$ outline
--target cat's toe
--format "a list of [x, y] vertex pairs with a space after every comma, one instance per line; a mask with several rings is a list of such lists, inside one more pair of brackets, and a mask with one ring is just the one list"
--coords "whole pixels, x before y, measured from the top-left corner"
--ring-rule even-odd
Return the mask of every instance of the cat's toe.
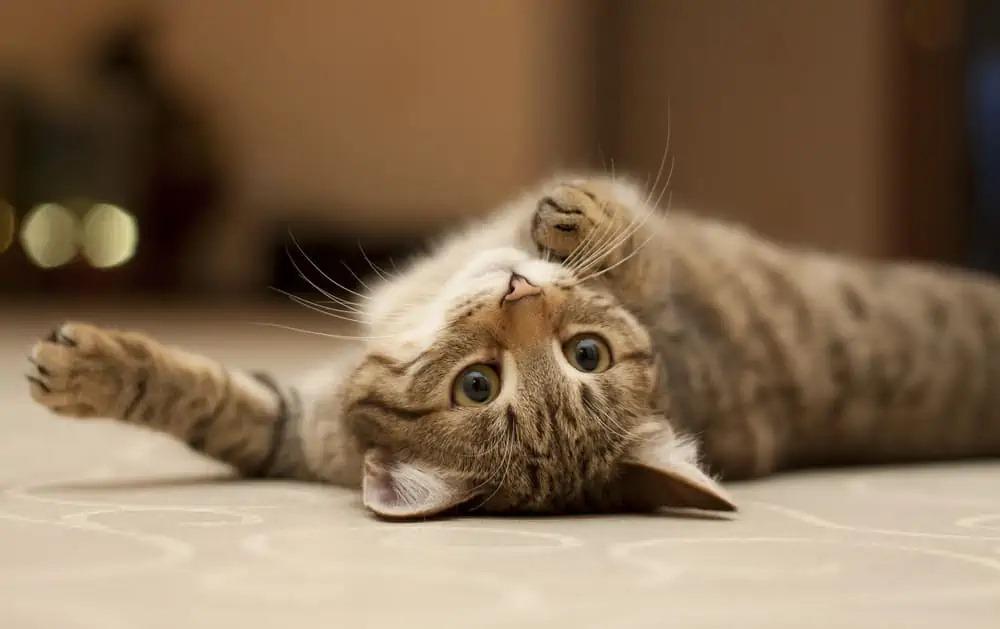
[[75, 395], [67, 386], [67, 382], [63, 371], [48, 365], [35, 358], [40, 352], [40, 348], [36, 346], [29, 358], [29, 370], [25, 376], [28, 383], [31, 396], [35, 401], [53, 411], [74, 403]]
[[104, 414], [115, 400], [119, 379], [114, 377], [115, 365], [99, 352], [100, 341], [98, 329], [84, 324], [66, 324], [56, 329], [34, 345], [28, 357], [28, 372], [26, 376], [31, 397], [38, 403], [59, 414], [83, 417], [90, 417]]
[[59, 345], [70, 347], [76, 347], [79, 343], [72, 337], [73, 329], [72, 324], [67, 323], [53, 329], [44, 340], [49, 343]]
[[590, 193], [574, 185], [560, 185], [555, 187], [538, 201], [532, 224], [532, 236], [540, 251], [560, 259], [565, 259], [573, 253], [601, 221], [601, 213], [598, 200]]

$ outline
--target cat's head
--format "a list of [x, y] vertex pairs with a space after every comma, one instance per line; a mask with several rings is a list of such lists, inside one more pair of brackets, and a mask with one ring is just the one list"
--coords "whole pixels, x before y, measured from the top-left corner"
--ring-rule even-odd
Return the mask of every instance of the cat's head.
[[515, 249], [488, 250], [465, 262], [405, 326], [399, 335], [371, 342], [366, 359], [351, 379], [348, 418], [367, 449], [363, 482], [364, 503], [381, 516], [401, 518], [426, 516], [457, 508], [490, 512], [571, 512], [671, 506], [731, 510], [733, 506], [719, 486], [698, 468], [693, 444], [677, 437], [653, 406], [657, 374], [656, 359], [647, 330], [609, 293], [596, 286], [578, 284], [564, 266], [535, 259]]

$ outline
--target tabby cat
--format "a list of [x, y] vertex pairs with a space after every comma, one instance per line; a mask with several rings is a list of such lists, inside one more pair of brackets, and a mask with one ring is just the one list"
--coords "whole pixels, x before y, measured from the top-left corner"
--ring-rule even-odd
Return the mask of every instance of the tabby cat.
[[664, 213], [634, 184], [600, 176], [551, 181], [467, 230], [452, 236], [401, 274], [353, 302], [331, 294], [329, 303], [311, 305], [331, 315], [362, 315], [368, 323], [364, 343], [338, 346], [332, 364], [300, 387], [284, 387], [265, 376], [242, 373], [143, 336], [70, 322], [33, 347], [30, 386], [34, 399], [59, 414], [77, 417], [108, 417], [169, 433], [198, 451], [232, 465], [245, 475], [307, 479], [361, 487], [364, 505], [385, 518], [415, 518], [451, 511], [558, 513], [670, 507], [733, 510], [734, 504], [714, 478], [745, 479], [801, 466], [1000, 455], [1000, 283], [968, 273], [913, 265], [877, 264], [781, 247], [739, 228], [678, 213]]

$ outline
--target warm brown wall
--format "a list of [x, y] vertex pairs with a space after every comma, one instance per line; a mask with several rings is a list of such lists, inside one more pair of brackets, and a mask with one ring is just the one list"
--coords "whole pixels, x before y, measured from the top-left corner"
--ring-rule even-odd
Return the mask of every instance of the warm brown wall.
[[655, 170], [667, 136], [667, 103], [672, 108], [672, 151], [676, 157], [675, 202], [751, 223], [766, 233], [783, 239], [870, 254], [889, 253], [896, 181], [892, 127], [894, 83], [889, 3], [866, 0], [698, 0], [657, 0], [617, 4], [622, 12], [616, 30], [621, 68], [618, 104], [606, 126], [616, 130], [618, 159], [643, 174]]
[[65, 97], [80, 87], [79, 56], [93, 34], [106, 27], [108, 21], [128, 10], [143, 3], [131, 0], [0, 0], [0, 74], [30, 80], [33, 86], [55, 97]]
[[952, 0], [898, 0], [892, 3], [896, 15], [894, 39], [899, 42], [897, 156], [900, 161], [901, 186], [899, 204], [899, 228], [896, 239], [901, 253], [907, 256], [956, 262], [966, 262], [970, 224], [969, 167], [966, 142], [965, 95], [966, 86], [965, 3]]
[[[901, 227], [929, 224], [933, 233], [952, 222], [929, 206], [953, 200], [958, 171], [936, 180], [932, 168], [957, 154], [955, 118], [929, 127], [940, 141], [926, 143], [900, 120], [909, 113], [933, 122], [937, 109], [899, 104], [954, 90], [952, 83], [911, 81], [899, 46], [907, 28], [906, 7], [929, 3], [898, 0], [558, 0], [442, 0], [374, 2], [339, 0], [175, 0], [167, 3], [132, 0], [0, 0], [0, 72], [17, 71], [60, 96], [79, 81], [74, 58], [113, 17], [147, 9], [162, 18], [158, 47], [172, 76], [208, 106], [232, 159], [234, 220], [222, 228], [234, 253], [253, 246], [255, 225], [291, 208], [310, 210], [360, 231], [398, 231], [486, 208], [554, 168], [611, 161], [641, 177], [656, 170], [667, 134], [667, 103], [672, 106], [675, 202], [743, 221], [781, 239], [876, 255], [899, 252]], [[954, 77], [955, 50], [943, 71]]]
[[224, 117], [225, 130], [239, 164], [241, 192], [254, 203], [291, 200], [368, 211], [370, 217], [399, 219], [398, 212], [419, 212], [423, 220], [481, 209], [542, 174], [558, 162], [574, 159], [587, 139], [589, 103], [577, 98], [580, 68], [575, 63], [586, 46], [586, 23], [572, 11], [574, 3], [444, 1], [378, 3], [327, 1], [281, 3], [257, 0], [236, 5], [232, 2], [184, 3], [167, 12], [165, 49], [175, 71], [200, 89]]
[[5, 0], [0, 3], [0, 70], [14, 70], [63, 95], [76, 83], [74, 58], [114, 18], [147, 9], [162, 19], [157, 45], [173, 77], [210, 108], [233, 163], [236, 207], [258, 212], [293, 206], [342, 212], [336, 218], [376, 229], [400, 229], [405, 223], [482, 210], [558, 166], [577, 166], [592, 149], [591, 120], [596, 97], [589, 85], [591, 2], [426, 0], [421, 2], [366, 2], [359, 0], [236, 0], [148, 2], [122, 0]]
[[79, 55], [105, 27], [131, 14], [148, 10], [160, 24], [156, 46], [171, 76], [207, 107], [226, 150], [233, 185], [226, 219], [201, 231], [200, 255], [189, 255], [191, 277], [214, 287], [260, 285], [268, 264], [260, 255], [274, 222], [291, 217], [332, 221], [351, 234], [422, 232], [437, 229], [451, 217], [481, 212], [556, 168], [581, 166], [593, 154], [596, 95], [592, 76], [594, 0], [535, 1], [439, 0], [368, 2], [361, 0], [173, 0], [164, 3], [133, 0], [0, 0], [0, 71], [25, 77], [57, 99], [73, 98], [79, 85]]

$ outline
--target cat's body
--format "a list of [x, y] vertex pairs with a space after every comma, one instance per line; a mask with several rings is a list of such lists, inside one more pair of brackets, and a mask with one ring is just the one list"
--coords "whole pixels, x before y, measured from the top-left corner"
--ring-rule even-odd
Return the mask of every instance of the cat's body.
[[64, 415], [113, 417], [163, 430], [249, 474], [318, 479], [345, 485], [363, 483], [365, 504], [380, 514], [396, 518], [427, 515], [460, 505], [492, 511], [555, 512], [665, 506], [732, 507], [720, 487], [700, 470], [691, 438], [699, 442], [708, 471], [739, 479], [806, 465], [1000, 455], [1000, 283], [970, 274], [905, 265], [880, 265], [782, 248], [741, 229], [680, 214], [651, 213], [647, 198], [627, 184], [597, 178], [552, 184], [505, 207], [482, 223], [443, 242], [436, 250], [367, 295], [319, 306], [331, 314], [364, 316], [369, 341], [336, 357], [331, 367], [294, 389], [227, 371], [211, 361], [160, 346], [147, 338], [70, 324], [35, 348], [34, 397]]
[[995, 280], [950, 269], [872, 263], [778, 247], [743, 230], [681, 216], [666, 220], [662, 250], [668, 253], [663, 267], [648, 259], [647, 286], [664, 287], [627, 302], [651, 331], [656, 346], [663, 355], [661, 405], [680, 431], [702, 435], [705, 459], [728, 478], [756, 477], [781, 469], [824, 464], [868, 463], [1000, 455], [1000, 287]]

